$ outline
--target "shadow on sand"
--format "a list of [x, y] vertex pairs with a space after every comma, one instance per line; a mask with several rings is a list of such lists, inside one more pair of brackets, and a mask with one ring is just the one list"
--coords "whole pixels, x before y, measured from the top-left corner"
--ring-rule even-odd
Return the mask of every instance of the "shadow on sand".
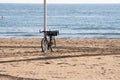
[[0, 46], [0, 48], [41, 48], [41, 46]]
[[120, 55], [120, 53], [117, 53], [113, 54], [115, 53], [111, 53], [107, 54], [109, 53], [105, 53], [103, 54], [84, 54], [72, 55], [68, 55], [54, 56], [48, 56], [42, 57], [32, 58], [26, 59], [12, 60], [4, 61], [0, 61], [0, 63], [7, 63], [16, 62], [29, 61], [42, 60], [46, 60], [57, 59], [68, 58], [81, 57], [88, 57], [97, 56], [101, 56], [114, 55]]
[[0, 74], [0, 79], [1, 80], [2, 77], [3, 79], [2, 80], [4, 79], [7, 80], [5, 79], [10, 80], [47, 80], [45, 79], [38, 79], [26, 78], [14, 76], [9, 75], [5, 74]]

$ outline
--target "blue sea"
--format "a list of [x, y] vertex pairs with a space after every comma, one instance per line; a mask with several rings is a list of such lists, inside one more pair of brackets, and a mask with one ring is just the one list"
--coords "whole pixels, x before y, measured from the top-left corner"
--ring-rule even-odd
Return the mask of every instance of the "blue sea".
[[[59, 30], [60, 35], [56, 37], [59, 38], [120, 38], [120, 4], [48, 4], [47, 7], [48, 7], [47, 12], [47, 30]], [[43, 4], [7, 4], [3, 3], [5, 4], [0, 4], [0, 38], [39, 38], [43, 37], [43, 33], [39, 33], [39, 29], [42, 30], [43, 30]]]

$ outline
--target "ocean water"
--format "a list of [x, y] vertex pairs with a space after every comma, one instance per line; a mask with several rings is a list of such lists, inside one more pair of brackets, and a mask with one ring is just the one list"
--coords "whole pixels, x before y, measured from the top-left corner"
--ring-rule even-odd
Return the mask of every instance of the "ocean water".
[[[59, 34], [60, 33], [57, 37], [58, 38], [120, 38], [120, 4], [48, 4], [47, 17], [47, 30], [59, 30]], [[43, 37], [43, 34], [39, 33], [39, 29], [42, 30], [43, 30], [43, 5], [41, 4], [0, 4], [0, 38], [23, 38], [21, 37], [28, 38], [39, 38]]]

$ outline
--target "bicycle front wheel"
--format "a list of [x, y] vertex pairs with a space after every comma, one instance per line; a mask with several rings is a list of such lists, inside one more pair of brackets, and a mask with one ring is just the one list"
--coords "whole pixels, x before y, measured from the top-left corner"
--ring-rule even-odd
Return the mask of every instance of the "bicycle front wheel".
[[43, 38], [41, 42], [41, 46], [42, 52], [47, 52], [48, 50], [48, 40], [44, 38]]

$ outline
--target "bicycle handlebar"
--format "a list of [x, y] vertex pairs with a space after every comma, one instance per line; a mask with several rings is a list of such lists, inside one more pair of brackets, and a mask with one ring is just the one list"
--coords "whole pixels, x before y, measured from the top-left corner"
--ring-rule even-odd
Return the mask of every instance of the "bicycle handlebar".
[[49, 32], [47, 31], [43, 31], [39, 30], [39, 33]]

